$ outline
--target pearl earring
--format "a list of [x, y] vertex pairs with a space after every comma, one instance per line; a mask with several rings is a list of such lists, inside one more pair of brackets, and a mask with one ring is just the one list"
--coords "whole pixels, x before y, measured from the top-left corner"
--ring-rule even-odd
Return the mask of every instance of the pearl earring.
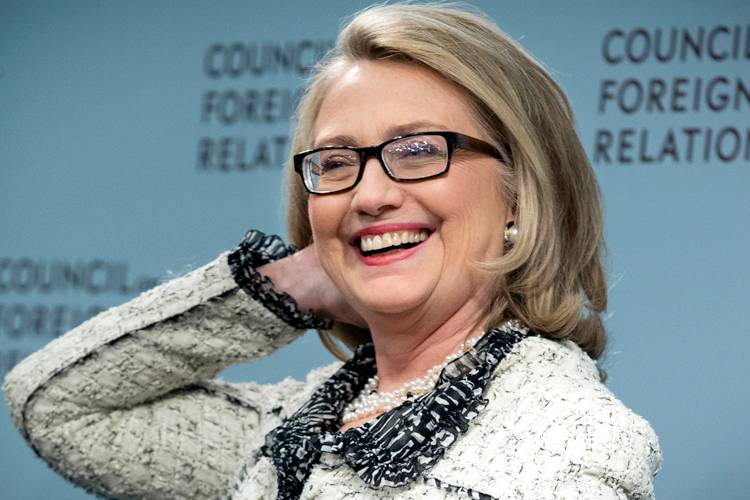
[[512, 244], [516, 242], [518, 234], [518, 227], [515, 225], [514, 221], [510, 221], [506, 226], [504, 230], [504, 240], [507, 242]]

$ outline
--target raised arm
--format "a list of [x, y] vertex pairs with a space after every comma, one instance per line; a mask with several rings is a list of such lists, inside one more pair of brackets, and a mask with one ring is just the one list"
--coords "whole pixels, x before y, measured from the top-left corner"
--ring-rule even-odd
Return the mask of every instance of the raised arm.
[[[281, 417], [303, 403], [312, 385], [288, 380], [276, 387], [245, 385], [241, 388], [210, 380], [229, 364], [257, 359], [280, 348], [303, 333], [305, 318], [279, 296], [252, 298], [237, 283], [255, 271], [237, 267], [250, 264], [241, 244], [238, 249], [187, 275], [160, 286], [123, 305], [99, 314], [19, 364], [7, 377], [3, 388], [13, 421], [32, 448], [60, 474], [91, 491], [110, 498], [221, 498], [249, 452], [259, 449], [265, 433], [280, 423]], [[254, 262], [262, 264], [286, 254], [278, 248]], [[271, 300], [276, 302], [276, 315], [266, 307]], [[261, 279], [262, 290], [272, 290], [269, 284]]]

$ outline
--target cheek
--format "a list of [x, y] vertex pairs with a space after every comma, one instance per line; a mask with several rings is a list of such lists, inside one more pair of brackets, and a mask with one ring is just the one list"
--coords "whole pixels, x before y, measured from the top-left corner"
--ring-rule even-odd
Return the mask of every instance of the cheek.
[[328, 197], [316, 196], [312, 196], [309, 201], [308, 206], [308, 214], [314, 238], [317, 243], [324, 243], [330, 238], [335, 235], [341, 219], [336, 201]]
[[318, 197], [312, 196], [308, 204], [308, 214], [313, 234], [314, 241], [320, 264], [330, 277], [338, 267], [335, 263], [342, 253], [342, 244], [338, 236], [346, 211], [342, 205], [341, 201], [332, 197]]
[[450, 244], [453, 248], [453, 253], [459, 254], [468, 261], [485, 261], [500, 257], [503, 245], [502, 236], [508, 209], [502, 199], [496, 177], [485, 172], [476, 172], [474, 176], [466, 177], [454, 184], [450, 198], [445, 198], [445, 231], [450, 233]]

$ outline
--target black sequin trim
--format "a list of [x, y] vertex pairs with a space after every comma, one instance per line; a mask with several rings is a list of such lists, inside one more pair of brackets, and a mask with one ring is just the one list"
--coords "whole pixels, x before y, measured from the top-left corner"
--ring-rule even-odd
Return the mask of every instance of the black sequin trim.
[[294, 298], [287, 293], [275, 291], [272, 279], [260, 275], [256, 268], [291, 255], [296, 252], [296, 248], [285, 244], [281, 238], [275, 235], [266, 235], [262, 232], [253, 230], [247, 233], [238, 247], [231, 251], [228, 256], [228, 262], [235, 281], [245, 292], [286, 323], [298, 329], [331, 329], [334, 321], [315, 319], [311, 310], [305, 314], [300, 311]]
[[443, 371], [433, 391], [403, 404], [360, 426], [338, 433], [344, 408], [360, 391], [370, 377], [376, 373], [374, 349], [371, 344], [360, 346], [353, 357], [317, 391], [310, 400], [282, 425], [267, 435], [263, 453], [270, 458], [277, 470], [278, 500], [297, 500], [313, 468], [323, 452], [338, 454], [370, 487], [398, 487], [418, 478], [440, 460], [445, 452], [468, 428], [469, 424], [489, 403], [482, 396], [488, 382], [498, 365], [518, 341], [528, 336], [528, 329], [504, 331], [495, 330], [484, 336], [473, 349], [449, 364]]

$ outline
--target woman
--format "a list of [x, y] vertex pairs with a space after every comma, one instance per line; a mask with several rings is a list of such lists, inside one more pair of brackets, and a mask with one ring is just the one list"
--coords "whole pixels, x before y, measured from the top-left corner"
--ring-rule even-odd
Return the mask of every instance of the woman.
[[[627, 410], [601, 383], [595, 361], [606, 344], [600, 316], [606, 305], [606, 284], [600, 260], [602, 227], [598, 187], [575, 132], [571, 111], [561, 90], [537, 63], [487, 19], [447, 7], [398, 5], [372, 8], [355, 17], [340, 35], [335, 53], [320, 65], [300, 106], [290, 186], [289, 235], [301, 251], [293, 254], [279, 239], [251, 231], [238, 247], [209, 265], [97, 316], [20, 364], [6, 379], [5, 392], [15, 423], [34, 450], [58, 472], [95, 493], [111, 498], [368, 499], [650, 498], [661, 457], [656, 437], [646, 422]], [[298, 337], [307, 327], [330, 328], [323, 341], [336, 352], [334, 337], [356, 351], [349, 362], [313, 371], [304, 383], [289, 379], [273, 386], [233, 385], [211, 379], [228, 364], [260, 358]]]

